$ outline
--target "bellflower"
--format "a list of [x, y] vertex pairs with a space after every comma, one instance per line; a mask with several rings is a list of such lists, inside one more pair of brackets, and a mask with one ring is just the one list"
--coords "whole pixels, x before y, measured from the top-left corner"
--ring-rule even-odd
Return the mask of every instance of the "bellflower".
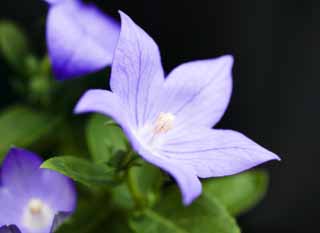
[[149, 36], [126, 15], [120, 11], [122, 24], [119, 41], [115, 51], [110, 83], [111, 91], [103, 90], [88, 90], [78, 103], [75, 109], [75, 113], [96, 112], [112, 117], [123, 129], [130, 141], [135, 151], [147, 161], [161, 168], [172, 176], [176, 181], [182, 192], [184, 204], [189, 205], [201, 192], [201, 184], [199, 178], [219, 177], [238, 173], [267, 161], [280, 158], [278, 156], [260, 146], [242, 134], [231, 130], [211, 129], [224, 114], [231, 96], [232, 86], [232, 70], [233, 60], [232, 56], [228, 55], [213, 59], [195, 61], [183, 64], [176, 68], [165, 78], [157, 45]]
[[81, 76], [101, 69], [111, 64], [115, 47], [119, 36], [120, 26], [114, 19], [104, 14], [91, 4], [85, 4], [78, 0], [46, 0], [50, 5], [47, 21], [47, 44], [54, 74], [57, 79], [68, 79], [74, 77]]
[[4, 225], [13, 224], [17, 226], [23, 233], [49, 233], [53, 227], [56, 227], [57, 215], [59, 218], [67, 212], [70, 213], [75, 209], [76, 203], [76, 193], [72, 181], [68, 178], [56, 172], [40, 168], [42, 161], [37, 155], [23, 149], [13, 148], [8, 153], [4, 160], [1, 170], [0, 203], [1, 208], [0, 215], [0, 226]]

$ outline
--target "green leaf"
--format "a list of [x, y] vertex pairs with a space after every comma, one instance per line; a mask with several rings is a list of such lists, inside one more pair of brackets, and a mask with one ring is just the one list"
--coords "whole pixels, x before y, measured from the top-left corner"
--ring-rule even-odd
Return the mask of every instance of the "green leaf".
[[9, 64], [22, 73], [24, 71], [26, 58], [29, 54], [28, 46], [28, 42], [26, 37], [19, 27], [17, 27], [14, 23], [7, 21], [0, 21], [0, 51]]
[[232, 215], [238, 215], [248, 210], [257, 204], [262, 198], [266, 192], [268, 184], [268, 176], [266, 172], [259, 170], [251, 171], [232, 176], [225, 177], [221, 178], [215, 178], [207, 180], [203, 183], [203, 191], [207, 196], [216, 198], [225, 206]]
[[7, 109], [0, 114], [0, 161], [2, 160], [5, 154], [11, 146], [26, 147], [32, 144], [41, 139], [46, 135], [53, 129], [54, 129], [59, 122], [58, 118], [42, 113], [34, 111], [31, 109], [21, 106], [15, 106]]
[[209, 198], [205, 195], [203, 195], [195, 201], [190, 206], [186, 207], [181, 204], [181, 195], [176, 188], [171, 188], [163, 197], [163, 198], [156, 206], [153, 210], [147, 210], [132, 217], [130, 223], [131, 228], [137, 233], [240, 233], [239, 229], [234, 219], [229, 214], [227, 210], [213, 198]]
[[99, 115], [94, 115], [89, 121], [86, 131], [86, 134], [88, 146], [93, 159], [96, 162], [109, 162], [113, 155], [117, 154], [117, 152], [122, 151], [126, 151], [127, 147], [127, 142], [125, 137], [121, 129], [111, 121], [111, 119], [105, 116]]
[[54, 157], [47, 160], [40, 167], [53, 170], [61, 173], [73, 179], [74, 180], [86, 185], [110, 185], [114, 184], [113, 175], [114, 175], [114, 171], [108, 167], [101, 164], [96, 164], [91, 162], [84, 159], [71, 156], [57, 156], [59, 157]]

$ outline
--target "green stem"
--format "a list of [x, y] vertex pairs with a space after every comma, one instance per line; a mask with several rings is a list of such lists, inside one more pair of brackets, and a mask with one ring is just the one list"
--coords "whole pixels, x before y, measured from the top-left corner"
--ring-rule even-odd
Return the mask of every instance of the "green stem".
[[[136, 208], [140, 209], [144, 207], [144, 198], [142, 193], [140, 192], [138, 182], [132, 171], [133, 167], [129, 167], [127, 171], [126, 178], [128, 188], [135, 203], [136, 207]], [[133, 158], [132, 157], [134, 154], [133, 150], [130, 150], [125, 160], [129, 161]]]

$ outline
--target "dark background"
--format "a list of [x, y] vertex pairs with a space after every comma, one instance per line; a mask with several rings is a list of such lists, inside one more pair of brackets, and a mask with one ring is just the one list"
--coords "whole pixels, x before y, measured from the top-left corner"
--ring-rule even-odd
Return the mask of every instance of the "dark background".
[[[320, 63], [318, 58], [320, 53], [320, 1], [276, 0], [248, 0], [244, 1], [234, 0], [219, 1], [215, 0], [173, 0], [169, 1], [159, 0], [130, 1], [120, 0], [97, 0], [93, 1], [107, 12], [117, 17], [117, 10], [120, 9], [126, 12], [156, 40], [161, 49], [164, 66], [167, 72], [182, 62], [204, 58], [210, 58], [229, 53], [235, 55], [234, 78], [234, 91], [230, 107], [218, 127], [237, 129], [281, 156], [283, 160], [281, 163], [273, 162], [267, 165], [270, 169], [271, 177], [270, 188], [267, 196], [263, 202], [253, 210], [241, 217], [239, 221], [244, 233], [308, 233], [319, 232], [318, 224], [320, 204], [319, 168], [320, 154], [320, 122], [320, 96], [319, 87]], [[0, 19], [12, 19], [25, 29], [32, 40], [34, 48], [41, 54], [45, 52], [44, 35], [47, 6], [42, 0], [0, 0]], [[14, 100], [10, 92], [8, 75], [10, 70], [0, 59], [0, 105], [5, 106]]]

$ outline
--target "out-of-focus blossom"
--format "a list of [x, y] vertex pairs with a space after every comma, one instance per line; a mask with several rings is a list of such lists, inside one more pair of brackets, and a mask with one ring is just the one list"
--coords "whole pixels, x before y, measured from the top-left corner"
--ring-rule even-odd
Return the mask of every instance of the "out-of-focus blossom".
[[50, 4], [47, 21], [47, 44], [55, 78], [62, 80], [85, 75], [99, 70], [111, 64], [115, 47], [119, 36], [120, 26], [114, 19], [104, 14], [93, 5], [83, 3], [79, 0], [45, 0]]
[[[0, 204], [1, 208], [0, 215], [0, 226], [5, 225], [14, 224], [24, 233], [50, 233], [55, 217], [61, 212], [68, 213], [72, 213], [76, 205], [76, 193], [72, 181], [68, 178], [56, 172], [40, 168], [42, 161], [37, 155], [23, 149], [14, 148], [10, 150], [5, 158], [1, 168]], [[9, 230], [4, 228], [4, 230]]]
[[75, 109], [75, 113], [94, 112], [101, 113], [111, 117], [120, 124], [130, 141], [134, 149], [147, 161], [165, 170], [175, 178], [183, 194], [183, 203], [190, 204], [201, 192], [201, 184], [199, 178], [219, 177], [238, 173], [270, 160], [279, 159], [278, 156], [260, 146], [239, 132], [228, 130], [210, 129], [222, 118], [230, 99], [232, 88], [232, 70], [233, 60], [232, 56], [228, 55], [217, 58], [190, 62], [179, 66], [175, 69], [165, 78], [157, 45], [151, 38], [124, 13], [120, 13], [122, 25], [119, 41], [115, 51], [110, 83], [112, 91], [102, 90], [88, 90], [80, 100]]

